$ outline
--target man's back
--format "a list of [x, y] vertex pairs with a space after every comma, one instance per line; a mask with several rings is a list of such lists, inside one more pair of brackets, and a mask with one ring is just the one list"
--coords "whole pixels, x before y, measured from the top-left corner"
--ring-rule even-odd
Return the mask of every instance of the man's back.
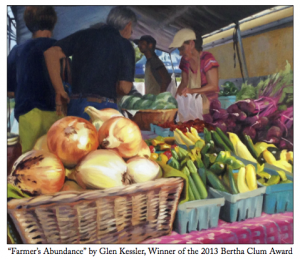
[[69, 36], [62, 40], [58, 41], [56, 45], [62, 48], [63, 52], [68, 56], [72, 56], [72, 90], [73, 94], [91, 94], [103, 96], [110, 98], [116, 98], [116, 83], [121, 80], [128, 81], [133, 81], [134, 75], [134, 60], [135, 60], [133, 47], [129, 41], [121, 37], [120, 33], [116, 30], [109, 26], [105, 25], [98, 29], [89, 29], [80, 31]]

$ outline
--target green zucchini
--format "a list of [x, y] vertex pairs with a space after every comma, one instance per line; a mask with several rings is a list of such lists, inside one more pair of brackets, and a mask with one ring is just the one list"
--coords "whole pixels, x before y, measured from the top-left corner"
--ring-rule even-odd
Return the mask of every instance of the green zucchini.
[[225, 151], [231, 151], [229, 147], [228, 147], [222, 139], [217, 132], [212, 130], [211, 132], [212, 138], [216, 145], [217, 146], [218, 146], [224, 150]]
[[[245, 143], [249, 151], [253, 157], [257, 160], [259, 156], [259, 155], [254, 146], [251, 138], [249, 137], [251, 136], [245, 135], [244, 134], [245, 139]], [[280, 157], [280, 151], [279, 153], [279, 159]]]
[[200, 195], [201, 199], [203, 199], [207, 198], [208, 194], [206, 188], [201, 179], [199, 175], [198, 174], [197, 169], [192, 161], [193, 160], [188, 160], [187, 163], [188, 168], [193, 179], [197, 189]]
[[190, 186], [192, 191], [194, 195], [195, 200], [200, 200], [201, 198], [199, 191], [198, 191], [194, 181], [190, 173], [188, 168], [187, 167], [186, 165], [183, 170], [186, 175], [188, 175], [189, 186]]
[[204, 139], [206, 143], [209, 143], [210, 140], [212, 140], [211, 133], [205, 126], [204, 128], [204, 132], [203, 130], [204, 134]]
[[205, 154], [202, 158], [203, 163], [205, 167], [205, 168], [209, 168], [210, 164], [210, 158], [209, 160], [210, 156], [209, 154]]
[[179, 157], [177, 153], [174, 149], [171, 149], [172, 156], [178, 161], [179, 161]]
[[223, 175], [223, 174], [225, 171], [225, 164], [220, 162], [215, 162], [217, 163], [212, 164], [209, 169], [210, 171], [219, 176], [219, 175]]
[[204, 147], [202, 148], [200, 152], [201, 156], [203, 156], [207, 153], [208, 153], [209, 150], [211, 146], [211, 143], [206, 143]]
[[235, 182], [232, 170], [233, 170], [232, 167], [227, 165], [226, 168], [226, 173], [224, 173], [228, 175], [229, 182], [229, 186], [232, 193], [233, 194], [238, 194], [239, 192]]
[[216, 127], [216, 131], [227, 146], [228, 147], [230, 148], [230, 151], [234, 152], [234, 148], [232, 143], [224, 132], [218, 127]]
[[219, 178], [212, 172], [208, 170], [206, 170], [207, 179], [210, 184], [214, 189], [225, 192], [230, 193], [227, 188], [223, 185]]
[[202, 181], [205, 186], [207, 185], [206, 180], [206, 169], [204, 168], [199, 168], [198, 171], [200, 177]]

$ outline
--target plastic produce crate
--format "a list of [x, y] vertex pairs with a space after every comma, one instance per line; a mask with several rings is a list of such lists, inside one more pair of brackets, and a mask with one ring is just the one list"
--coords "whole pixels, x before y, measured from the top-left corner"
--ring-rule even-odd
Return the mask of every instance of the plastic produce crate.
[[[279, 184], [268, 186], [266, 187], [266, 191], [264, 195], [263, 204], [263, 212], [268, 214], [272, 214], [279, 213], [287, 211], [293, 211], [293, 183], [288, 183], [284, 184]], [[293, 181], [293, 175], [290, 173], [282, 169], [266, 163], [264, 167], [264, 171], [272, 175], [277, 175], [276, 171], [280, 170], [285, 172], [288, 179]], [[237, 157], [236, 158], [240, 160], [245, 164], [253, 164], [256, 168], [257, 164], [247, 160]], [[263, 185], [258, 182], [259, 187]]]
[[225, 198], [220, 195], [219, 197], [214, 197], [210, 196], [206, 199], [186, 202], [178, 206], [176, 215], [174, 223], [174, 229], [177, 233], [182, 234], [188, 233], [192, 231], [199, 231], [203, 229], [207, 229], [217, 227], [219, 218], [220, 210], [221, 206], [223, 206], [225, 202]]
[[[159, 126], [155, 125], [151, 123], [150, 126], [151, 131], [160, 136], [165, 137], [174, 137], [174, 132], [169, 129], [171, 128], [163, 128]], [[204, 133], [203, 134], [202, 132], [197, 134], [203, 139], [204, 137]]]
[[266, 191], [266, 187], [265, 186], [259, 187], [255, 190], [244, 193], [235, 194], [235, 195], [213, 189], [214, 188], [209, 188], [209, 194], [214, 197], [218, 197], [223, 196], [225, 199], [225, 206], [221, 207], [220, 216], [221, 219], [228, 222], [232, 222], [241, 221], [249, 218], [260, 217], [262, 212], [263, 199], [263, 195]]
[[222, 96], [218, 97], [218, 98], [221, 103], [221, 108], [226, 109], [232, 104], [236, 102], [236, 96]]

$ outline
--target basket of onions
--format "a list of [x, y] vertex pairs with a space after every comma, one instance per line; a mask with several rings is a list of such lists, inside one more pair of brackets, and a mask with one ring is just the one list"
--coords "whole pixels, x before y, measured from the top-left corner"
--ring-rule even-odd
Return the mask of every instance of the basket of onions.
[[86, 107], [92, 121], [72, 116], [64, 117], [52, 125], [47, 134], [37, 141], [34, 149], [20, 156], [14, 164], [11, 173], [8, 177], [8, 184], [20, 190], [28, 198], [8, 199], [8, 212], [21, 238], [23, 243], [73, 244], [94, 243], [138, 243], [148, 238], [152, 238], [170, 234], [183, 185], [182, 178], [162, 178], [162, 171], [157, 163], [149, 159], [150, 152], [137, 125], [129, 119], [125, 118], [117, 111], [110, 109], [99, 111], [91, 107]]

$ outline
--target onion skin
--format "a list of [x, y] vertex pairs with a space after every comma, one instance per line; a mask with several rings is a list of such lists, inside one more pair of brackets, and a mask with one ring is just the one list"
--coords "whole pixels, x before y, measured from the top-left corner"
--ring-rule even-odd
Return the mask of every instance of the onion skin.
[[85, 119], [73, 116], [68, 116], [59, 120], [52, 125], [47, 134], [47, 139], [48, 147], [50, 152], [56, 154], [61, 160], [65, 167], [70, 168], [74, 167], [82, 158], [90, 152], [97, 149], [99, 145], [97, 131], [94, 125]]
[[36, 142], [33, 148], [35, 150], [43, 150], [49, 152], [50, 152], [48, 147], [47, 140], [47, 134], [46, 134], [42, 136], [36, 141]]
[[89, 115], [92, 121], [100, 120], [100, 121], [104, 122], [113, 117], [124, 117], [118, 110], [111, 108], [107, 108], [99, 110], [91, 106], [87, 106], [84, 111]]
[[116, 149], [123, 158], [130, 158], [137, 155], [140, 150], [141, 146], [142, 138], [141, 132], [137, 124], [130, 120], [124, 117], [115, 117], [105, 121], [99, 130], [98, 135], [99, 143], [102, 148], [109, 149]]
[[9, 183], [13, 184], [20, 189], [25, 193], [34, 196], [44, 194], [52, 194], [57, 192], [61, 190], [64, 184], [65, 176], [65, 171], [64, 167], [62, 163], [56, 155], [42, 150], [31, 150], [20, 156], [14, 164], [10, 175], [8, 178]]
[[141, 157], [150, 158], [151, 154], [150, 149], [147, 144], [143, 139], [141, 142], [141, 146], [139, 151], [137, 155]]
[[154, 161], [149, 159], [137, 156], [133, 158], [132, 158], [127, 161], [127, 168], [128, 166], [127, 172], [132, 178], [132, 180], [136, 183], [140, 183], [153, 180], [158, 178], [161, 174], [161, 170], [159, 165]]
[[71, 180], [69, 180], [65, 181], [65, 182], [62, 189], [61, 188], [61, 192], [66, 191], [81, 191], [82, 189], [75, 181]]
[[112, 150], [99, 149], [91, 152], [86, 156], [82, 159], [75, 169], [74, 172], [76, 182], [84, 189], [103, 189], [131, 184], [132, 182], [130, 178], [128, 178], [128, 182], [126, 176], [127, 166], [124, 160], [120, 157], [116, 151]]

